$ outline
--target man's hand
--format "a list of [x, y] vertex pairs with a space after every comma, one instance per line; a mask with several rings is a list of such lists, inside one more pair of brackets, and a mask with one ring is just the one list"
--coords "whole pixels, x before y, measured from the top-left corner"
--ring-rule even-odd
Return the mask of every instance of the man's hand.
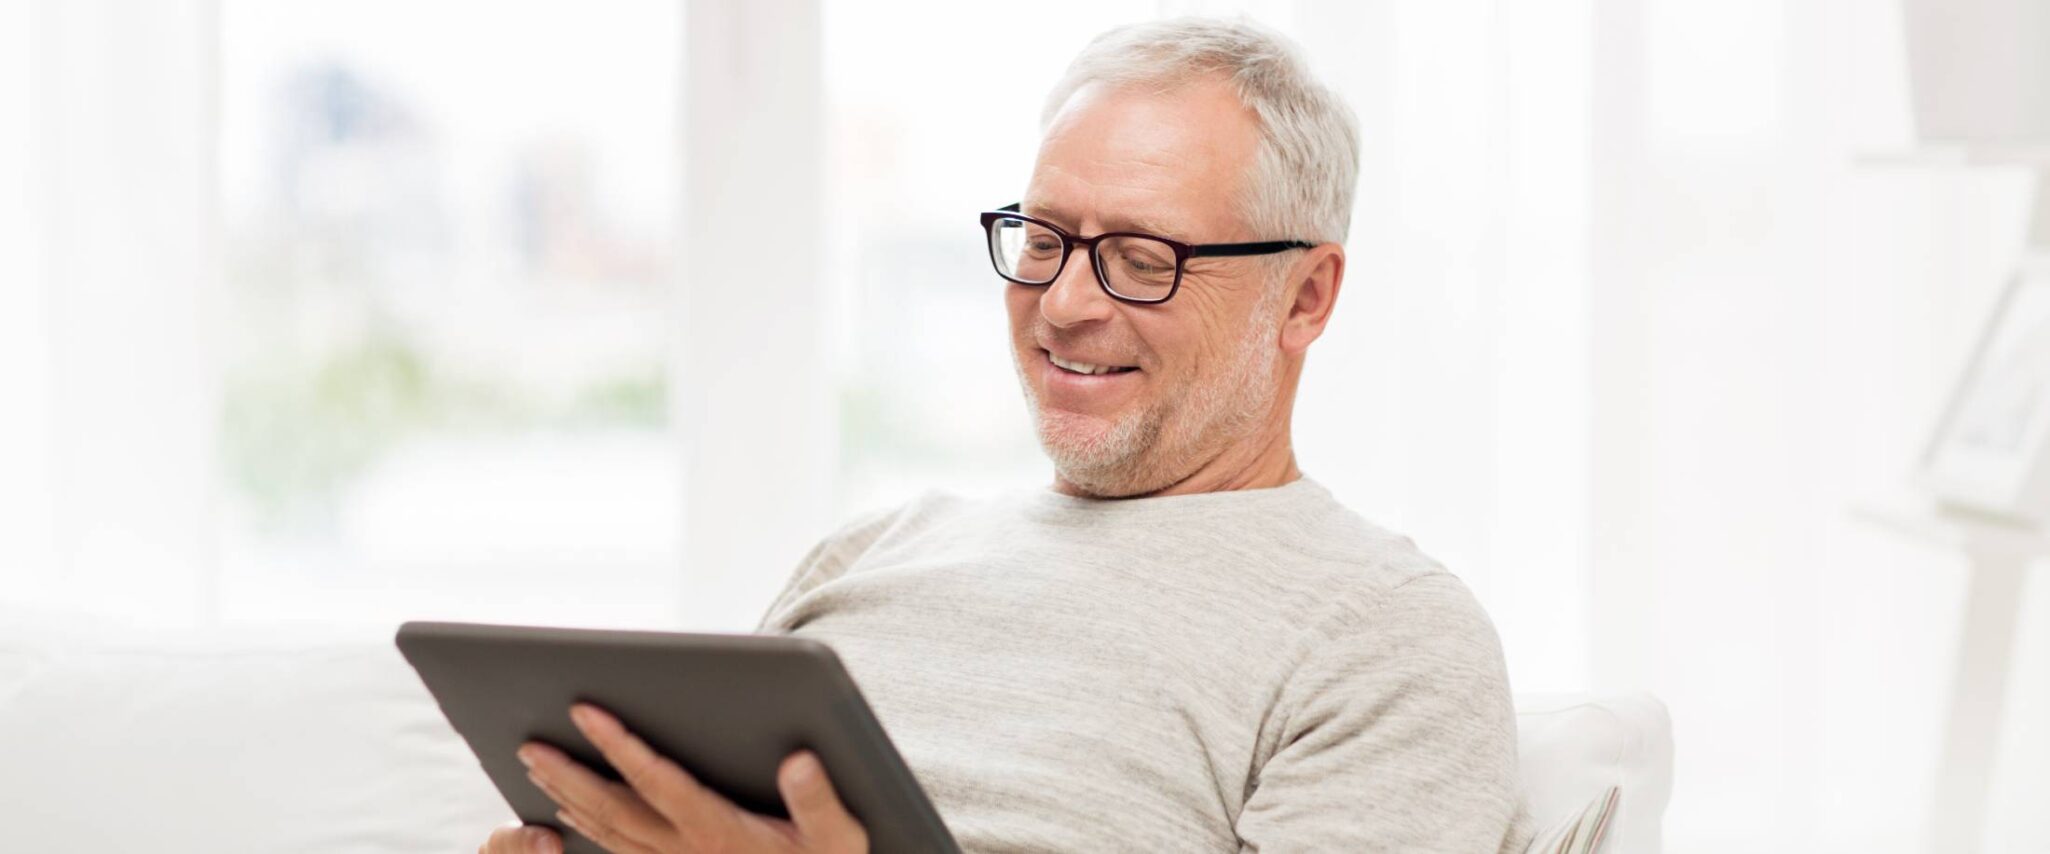
[[[558, 820], [616, 854], [671, 854], [675, 852], [773, 852], [777, 854], [866, 854], [869, 846], [865, 829], [845, 810], [817, 758], [807, 750], [787, 756], [778, 770], [778, 785], [792, 819], [786, 820], [751, 813], [702, 785], [677, 764], [655, 752], [609, 713], [581, 702], [571, 709], [571, 720], [624, 778], [624, 783], [609, 781], [549, 745], [531, 741], [521, 746], [518, 756], [529, 769], [529, 778], [559, 805]], [[561, 840], [552, 830], [532, 826], [499, 828], [480, 849], [480, 854], [556, 854], [562, 850]]]

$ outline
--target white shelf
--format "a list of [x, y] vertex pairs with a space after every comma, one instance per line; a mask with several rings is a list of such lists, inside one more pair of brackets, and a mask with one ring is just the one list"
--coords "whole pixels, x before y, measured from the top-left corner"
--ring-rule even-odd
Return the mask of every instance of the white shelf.
[[1917, 505], [1900, 502], [1860, 504], [1852, 508], [1853, 515], [1862, 520], [1913, 538], [1978, 554], [1988, 553], [2014, 557], [2050, 556], [2050, 533], [2024, 524], [1932, 503]]

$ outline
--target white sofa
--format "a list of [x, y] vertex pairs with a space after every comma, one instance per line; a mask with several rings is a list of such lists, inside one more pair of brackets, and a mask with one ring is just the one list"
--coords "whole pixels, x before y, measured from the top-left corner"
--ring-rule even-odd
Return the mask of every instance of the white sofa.
[[[0, 850], [45, 852], [250, 852], [445, 852], [473, 850], [487, 830], [511, 817], [384, 633], [298, 627], [190, 634], [126, 632], [88, 635], [66, 622], [0, 612], [0, 837]], [[1656, 852], [1671, 770], [1669, 725], [1663, 707], [1647, 695], [1519, 698], [1523, 772], [1533, 814], [1541, 825], [1579, 809], [1612, 784], [1623, 788], [1604, 852]]]

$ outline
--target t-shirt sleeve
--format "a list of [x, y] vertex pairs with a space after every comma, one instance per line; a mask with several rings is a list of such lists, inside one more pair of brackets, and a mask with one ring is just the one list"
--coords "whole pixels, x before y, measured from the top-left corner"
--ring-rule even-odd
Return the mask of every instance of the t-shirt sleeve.
[[801, 559], [757, 624], [755, 632], [771, 632], [780, 615], [802, 595], [838, 577], [871, 546], [902, 512], [902, 508], [869, 513], [857, 517], [821, 540]]
[[1478, 603], [1457, 577], [1439, 571], [1407, 581], [1372, 604], [1337, 603], [1321, 622], [1280, 693], [1281, 730], [1270, 758], [1257, 770], [1252, 790], [1235, 824], [1242, 851], [1497, 852], [1521, 812], [1513, 711], [1499, 639]]

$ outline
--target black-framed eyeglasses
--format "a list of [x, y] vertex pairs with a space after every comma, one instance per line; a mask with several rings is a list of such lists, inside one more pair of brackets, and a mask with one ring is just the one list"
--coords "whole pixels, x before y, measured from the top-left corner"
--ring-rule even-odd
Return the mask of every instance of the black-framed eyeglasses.
[[1020, 213], [1016, 203], [979, 215], [987, 236], [990, 258], [1000, 276], [1013, 283], [1036, 286], [1051, 284], [1060, 274], [1076, 246], [1087, 249], [1099, 283], [1109, 296], [1129, 303], [1156, 304], [1169, 300], [1178, 290], [1188, 258], [1196, 257], [1256, 256], [1315, 246], [1310, 242], [1295, 240], [1216, 244], [1189, 244], [1141, 232], [1109, 232], [1090, 237], [1073, 236], [1052, 223]]

